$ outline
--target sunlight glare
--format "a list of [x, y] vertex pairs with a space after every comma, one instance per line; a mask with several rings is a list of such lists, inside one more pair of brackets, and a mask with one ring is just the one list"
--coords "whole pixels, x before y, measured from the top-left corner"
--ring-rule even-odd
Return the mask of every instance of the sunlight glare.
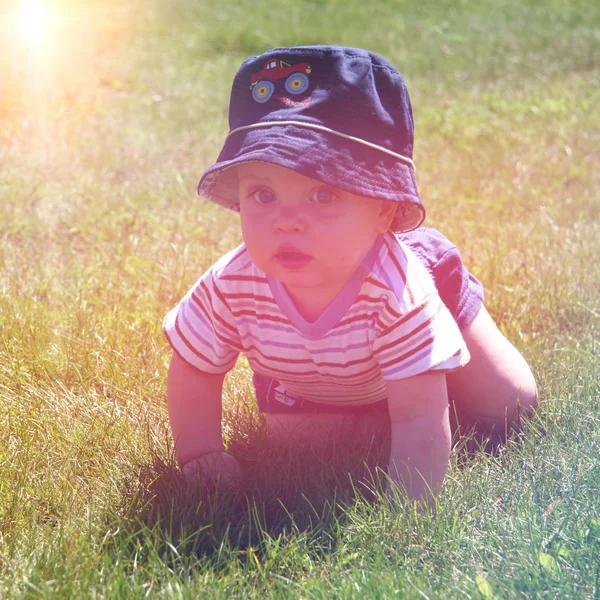
[[22, 0], [21, 4], [22, 6], [18, 18], [18, 30], [21, 38], [31, 49], [41, 49], [48, 45], [51, 40], [53, 31], [56, 27], [57, 23], [57, 18], [45, 4], [39, 0]]

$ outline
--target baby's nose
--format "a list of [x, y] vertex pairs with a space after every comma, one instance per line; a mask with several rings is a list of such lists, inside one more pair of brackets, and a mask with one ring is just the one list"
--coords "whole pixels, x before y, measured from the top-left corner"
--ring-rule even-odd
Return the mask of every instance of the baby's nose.
[[275, 221], [275, 227], [278, 231], [287, 232], [299, 232], [304, 231], [306, 224], [302, 213], [297, 206], [291, 205], [281, 206]]

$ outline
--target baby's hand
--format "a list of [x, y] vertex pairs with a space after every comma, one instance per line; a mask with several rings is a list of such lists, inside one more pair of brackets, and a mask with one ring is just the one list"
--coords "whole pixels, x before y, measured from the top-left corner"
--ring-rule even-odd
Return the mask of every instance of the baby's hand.
[[237, 460], [229, 454], [223, 451], [215, 451], [203, 455], [185, 464], [182, 468], [184, 475], [189, 482], [202, 476], [211, 479], [228, 487], [232, 487], [240, 483], [242, 476], [241, 468]]

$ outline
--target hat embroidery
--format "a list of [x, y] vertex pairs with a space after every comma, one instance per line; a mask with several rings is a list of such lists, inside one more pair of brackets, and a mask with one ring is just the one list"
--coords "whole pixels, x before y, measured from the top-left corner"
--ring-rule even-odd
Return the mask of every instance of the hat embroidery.
[[[252, 75], [250, 88], [252, 92], [252, 96], [255, 101], [262, 104], [266, 102], [272, 97], [275, 90], [275, 85], [274, 81], [285, 79], [285, 90], [292, 95], [297, 95], [301, 94], [307, 90], [309, 85], [309, 78], [308, 76], [311, 72], [311, 66], [307, 63], [300, 63], [292, 65], [282, 60], [276, 59], [270, 59], [265, 62], [261, 71]], [[285, 104], [288, 104], [280, 97], [278, 98]]]
[[284, 96], [277, 95], [275, 97], [279, 102], [287, 107], [292, 108], [310, 106], [311, 97], [309, 96], [305, 98], [297, 100]]

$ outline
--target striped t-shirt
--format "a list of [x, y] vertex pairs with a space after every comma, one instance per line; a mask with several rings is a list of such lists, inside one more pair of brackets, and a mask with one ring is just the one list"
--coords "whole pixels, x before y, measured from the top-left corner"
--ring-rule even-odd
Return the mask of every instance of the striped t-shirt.
[[282, 283], [267, 275], [256, 266], [243, 245], [223, 257], [204, 274], [176, 307], [166, 315], [163, 325], [165, 333], [175, 352], [191, 365], [204, 372], [218, 374], [232, 369], [240, 352], [244, 352], [253, 371], [278, 379], [289, 392], [315, 402], [350, 405], [373, 403], [387, 398], [385, 380], [396, 380], [431, 371], [450, 371], [468, 363], [469, 354], [455, 321], [440, 299], [430, 275], [408, 247], [389, 232], [379, 237], [366, 257], [338, 295], [315, 322], [308, 322], [300, 315]]

